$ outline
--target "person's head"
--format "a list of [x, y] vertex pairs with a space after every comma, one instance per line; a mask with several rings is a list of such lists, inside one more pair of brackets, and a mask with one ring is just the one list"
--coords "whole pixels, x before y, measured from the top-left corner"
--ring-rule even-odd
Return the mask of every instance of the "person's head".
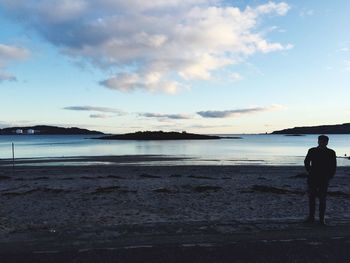
[[326, 147], [328, 145], [329, 137], [325, 135], [320, 135], [318, 138], [318, 145], [321, 147]]

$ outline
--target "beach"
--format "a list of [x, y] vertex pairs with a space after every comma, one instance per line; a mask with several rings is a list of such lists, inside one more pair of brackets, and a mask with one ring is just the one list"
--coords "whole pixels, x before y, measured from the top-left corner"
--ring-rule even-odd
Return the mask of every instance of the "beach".
[[[22, 1], [0, 0], [0, 90], [0, 263], [75, 263], [79, 262], [206, 263], [344, 263], [350, 263], [350, 135], [349, 108], [350, 36], [346, 25], [349, 19], [350, 0], [331, 1], [269, 0], [232, 1], [220, 0], [130, 0]], [[327, 177], [335, 175], [328, 186]]]
[[330, 224], [325, 229], [316, 224], [311, 226], [302, 223], [307, 213], [306, 181], [304, 168], [300, 166], [187, 165], [170, 165], [171, 161], [177, 161], [181, 158], [158, 156], [102, 156], [48, 159], [27, 159], [19, 160], [14, 171], [9, 160], [1, 160], [0, 181], [1, 204], [0, 209], [0, 253], [10, 260], [12, 256], [31, 255], [35, 258], [50, 256], [56, 259], [60, 256], [79, 255], [83, 257], [97, 249], [103, 254], [108, 249], [122, 249], [120, 253], [128, 253], [123, 249], [130, 248], [144, 251], [144, 256], [151, 251], [161, 252], [152, 248], [162, 245], [169, 245], [168, 249], [183, 248], [187, 249], [200, 247], [206, 249], [211, 247], [219, 249], [236, 244], [235, 248], [229, 249], [226, 254], [245, 243], [253, 246], [270, 245], [273, 239], [276, 245], [285, 242], [296, 243], [295, 248], [309, 240], [319, 240], [313, 245], [322, 247], [328, 239], [330, 243], [349, 238], [350, 208], [350, 168], [345, 166], [338, 168], [335, 178], [331, 181], [327, 206], [327, 220]]

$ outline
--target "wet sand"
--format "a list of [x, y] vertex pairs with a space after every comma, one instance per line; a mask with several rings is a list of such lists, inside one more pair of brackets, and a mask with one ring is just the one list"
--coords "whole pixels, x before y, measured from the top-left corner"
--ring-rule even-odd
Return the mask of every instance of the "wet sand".
[[[90, 165], [44, 165], [36, 160], [33, 167], [28, 159], [16, 167], [14, 175], [6, 160], [0, 162], [0, 253], [3, 259], [26, 262], [39, 262], [50, 258], [51, 262], [92, 262], [92, 258], [100, 256], [107, 263], [120, 258], [124, 262], [145, 262], [140, 259], [148, 257], [149, 262], [194, 262], [193, 257], [200, 257], [197, 262], [252, 262], [280, 262], [283, 252], [290, 253], [288, 262], [300, 262], [312, 252], [321, 251], [317, 262], [329, 262], [323, 260], [332, 255], [342, 263], [342, 256], [350, 254], [345, 248], [349, 244], [350, 230], [350, 167], [340, 167], [329, 189], [327, 218], [330, 225], [325, 228], [318, 225], [305, 225], [301, 223], [307, 212], [306, 188], [303, 167], [289, 166], [218, 166], [186, 165], [180, 166], [162, 165], [162, 161], [171, 161], [171, 157], [123, 157], [98, 157], [80, 158], [79, 162], [92, 162]], [[299, 258], [293, 258], [293, 251], [297, 252], [300, 247], [304, 249]], [[257, 251], [256, 261], [250, 251]], [[224, 258], [219, 261], [212, 261], [220, 255]], [[268, 257], [276, 249], [276, 257]], [[152, 165], [147, 165], [147, 161], [152, 161]], [[104, 165], [95, 162], [109, 163]]]

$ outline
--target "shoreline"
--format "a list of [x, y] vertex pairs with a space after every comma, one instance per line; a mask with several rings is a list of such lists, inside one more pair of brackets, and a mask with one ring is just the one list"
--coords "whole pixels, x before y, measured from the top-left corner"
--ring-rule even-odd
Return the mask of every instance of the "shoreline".
[[[102, 165], [106, 166], [111, 165], [124, 165], [147, 166], [193, 166], [256, 166], [299, 167], [303, 167], [303, 156], [297, 156], [294, 158], [300, 158], [300, 163], [270, 163], [266, 160], [260, 159], [232, 159], [200, 157], [196, 156], [162, 155], [151, 154], [147, 155], [113, 155], [79, 156], [44, 157], [33, 157], [15, 158], [15, 167], [48, 166], [87, 166]], [[13, 158], [0, 158], [0, 167], [8, 167], [13, 166]], [[350, 160], [350, 157], [344, 157], [340, 156], [336, 158], [338, 159]], [[348, 167], [350, 164], [349, 165], [345, 164], [338, 164], [338, 167]]]
[[[83, 165], [85, 163], [89, 163], [104, 164], [102, 163], [111, 164], [138, 163], [150, 161], [173, 161], [194, 159], [190, 157], [181, 157], [162, 155], [102, 155], [98, 156], [74, 156], [52, 157], [44, 157], [22, 158], [15, 158], [15, 164], [25, 165], [26, 164], [39, 164], [43, 165], [53, 163], [77, 163]], [[9, 158], [0, 159], [0, 166], [11, 165], [13, 164], [13, 159]]]

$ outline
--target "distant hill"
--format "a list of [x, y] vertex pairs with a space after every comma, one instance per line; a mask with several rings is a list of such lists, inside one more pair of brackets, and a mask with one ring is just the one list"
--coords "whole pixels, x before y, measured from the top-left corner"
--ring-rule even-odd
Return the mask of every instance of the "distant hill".
[[36, 135], [103, 135], [104, 133], [98, 131], [94, 131], [86, 129], [82, 129], [75, 127], [67, 128], [52, 126], [40, 125], [36, 125], [38, 126], [15, 127], [11, 127], [2, 129], [0, 129], [0, 135], [21, 135], [25, 134]]
[[203, 135], [184, 132], [180, 133], [181, 132], [174, 132], [152, 131], [139, 131], [137, 132], [118, 135], [114, 135], [101, 137], [94, 139], [111, 140], [207, 140], [227, 138], [235, 139], [239, 139], [241, 137], [224, 137], [208, 135]]
[[302, 127], [298, 127], [287, 129], [272, 132], [272, 134], [284, 134], [288, 135], [292, 134], [296, 135], [297, 134], [350, 134], [350, 123], [344, 123], [346, 124], [330, 125], [314, 126]]

